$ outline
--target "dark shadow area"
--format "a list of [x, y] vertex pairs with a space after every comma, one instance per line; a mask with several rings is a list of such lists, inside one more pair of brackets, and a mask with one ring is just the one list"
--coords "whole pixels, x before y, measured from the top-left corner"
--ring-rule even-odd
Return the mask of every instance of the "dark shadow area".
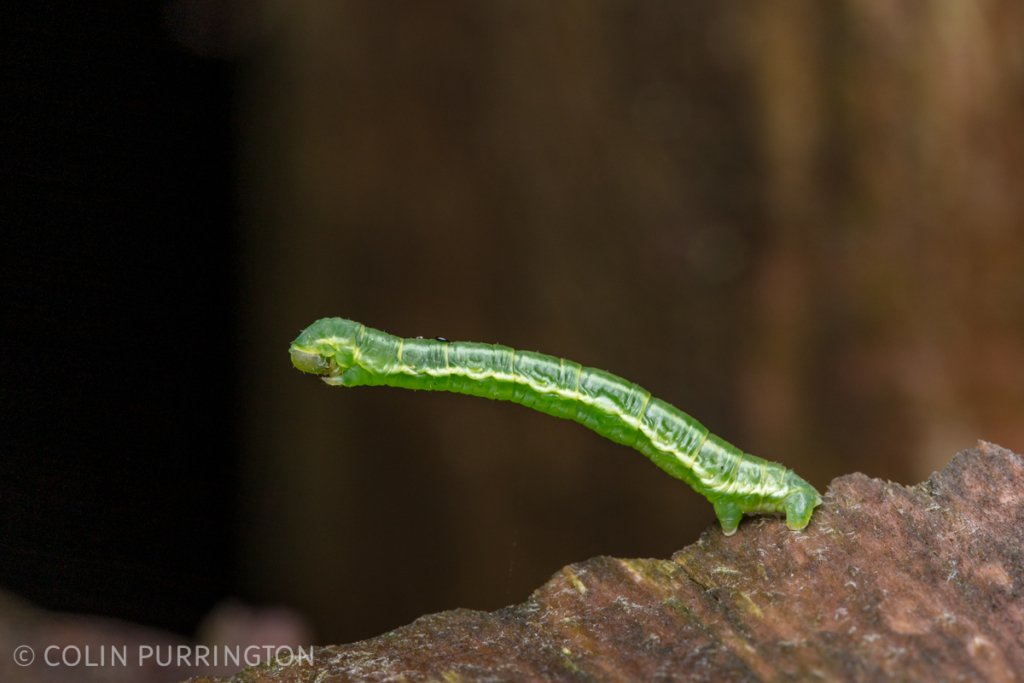
[[235, 219], [231, 65], [191, 55], [166, 39], [157, 3], [40, 3], [19, 3], [2, 11], [2, 105], [0, 109], [0, 335], [0, 585], [45, 607], [117, 617], [190, 634], [214, 601], [231, 592], [235, 573], [234, 524], [236, 462], [234, 270]]

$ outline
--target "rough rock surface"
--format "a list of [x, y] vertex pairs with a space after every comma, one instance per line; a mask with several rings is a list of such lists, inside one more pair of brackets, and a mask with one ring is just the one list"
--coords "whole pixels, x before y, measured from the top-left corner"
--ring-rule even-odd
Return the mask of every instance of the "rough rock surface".
[[431, 680], [607, 680], [768, 681], [788, 680], [1014, 681], [1024, 674], [1024, 458], [992, 444], [979, 443], [920, 485], [906, 487], [854, 474], [834, 480], [806, 532], [793, 533], [777, 520], [746, 521], [732, 538], [713, 528], [669, 560], [596, 558], [563, 568], [523, 604], [488, 613], [458, 610], [427, 616], [385, 635], [349, 645], [318, 648], [313, 662], [270, 665], [248, 670], [228, 679], [194, 679], [241, 682]]

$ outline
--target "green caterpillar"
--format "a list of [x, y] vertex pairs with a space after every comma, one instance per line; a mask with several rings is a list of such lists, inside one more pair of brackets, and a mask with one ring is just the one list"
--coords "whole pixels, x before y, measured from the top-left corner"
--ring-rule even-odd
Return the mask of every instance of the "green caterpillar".
[[784, 466], [745, 453], [711, 433], [696, 420], [633, 383], [609, 373], [568, 360], [499, 345], [418, 338], [400, 338], [350, 320], [326, 317], [307, 327], [290, 346], [291, 363], [302, 372], [319, 375], [327, 384], [345, 386], [380, 385], [417, 389], [449, 391], [518, 403], [555, 417], [571, 419], [616, 442], [637, 449], [673, 477], [683, 480], [712, 503], [725, 535], [735, 533], [743, 514], [784, 514], [789, 529], [804, 529], [822, 498], [811, 485]]

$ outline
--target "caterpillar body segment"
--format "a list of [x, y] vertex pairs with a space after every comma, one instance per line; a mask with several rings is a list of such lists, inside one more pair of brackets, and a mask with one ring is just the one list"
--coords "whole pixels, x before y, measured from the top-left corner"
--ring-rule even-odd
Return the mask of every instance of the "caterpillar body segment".
[[294, 367], [304, 372], [319, 375], [327, 384], [348, 387], [381, 385], [417, 389], [454, 392], [513, 402], [556, 417], [573, 420], [609, 439], [638, 450], [668, 474], [684, 481], [712, 503], [725, 535], [733, 534], [744, 514], [784, 514], [788, 526], [796, 531], [805, 527], [821, 498], [812, 486], [784, 466], [747, 454], [711, 433], [697, 420], [621, 377], [565, 359], [494, 344], [397, 337], [350, 320], [326, 317], [313, 323], [296, 338], [289, 350]]

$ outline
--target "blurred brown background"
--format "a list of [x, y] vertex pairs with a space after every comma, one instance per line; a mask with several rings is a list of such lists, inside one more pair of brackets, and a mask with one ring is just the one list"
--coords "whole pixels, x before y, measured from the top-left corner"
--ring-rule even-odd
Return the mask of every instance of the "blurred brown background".
[[[384, 389], [334, 390], [291, 369], [286, 346], [301, 329], [322, 315], [346, 316], [393, 333], [495, 342], [564, 356], [635, 380], [749, 452], [783, 462], [822, 489], [848, 471], [915, 483], [980, 437], [1024, 451], [1024, 251], [1024, 6], [1017, 0], [719, 2], [282, 0], [125, 0], [97, 3], [41, 1], [0, 5], [0, 592], [56, 612], [100, 615], [190, 635], [223, 597], [291, 606], [309, 618], [319, 642], [352, 641], [449, 607], [492, 609], [518, 601], [564, 564], [599, 554], [666, 557], [715, 522], [710, 504], [635, 454], [571, 423], [473, 397]], [[34, 623], [15, 609], [4, 623]]]
[[637, 455], [579, 428], [517, 407], [460, 396], [385, 389], [332, 390], [290, 369], [285, 348], [297, 331], [320, 316], [342, 315], [394, 333], [496, 342], [573, 358], [637, 381], [748, 451], [787, 463], [823, 490], [834, 476], [854, 471], [915, 483], [979, 437], [1024, 450], [1024, 282], [1019, 261], [1024, 245], [1024, 6], [1016, 0], [828, 3], [612, 2], [354, 2], [293, 0], [272, 2], [249, 28], [259, 37], [244, 75], [239, 122], [243, 161], [241, 396], [244, 419], [242, 580], [249, 592], [288, 602], [312, 617], [325, 640], [344, 641], [372, 635], [431, 611], [461, 606], [488, 610], [522, 599], [561, 565], [593, 555], [668, 556], [714, 521], [710, 505]]

